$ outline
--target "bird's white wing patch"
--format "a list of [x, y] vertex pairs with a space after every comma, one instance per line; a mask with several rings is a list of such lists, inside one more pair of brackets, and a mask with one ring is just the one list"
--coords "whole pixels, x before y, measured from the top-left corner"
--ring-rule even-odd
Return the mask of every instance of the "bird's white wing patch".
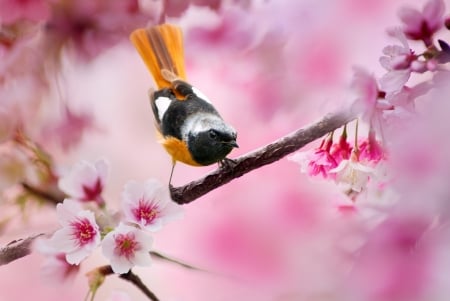
[[208, 97], [198, 89], [196, 87], [192, 87], [192, 90], [196, 96], [202, 99], [211, 104], [212, 104], [212, 103]]
[[170, 98], [160, 96], [162, 97], [158, 97], [155, 101], [155, 105], [157, 109], [158, 113], [158, 117], [161, 122], [163, 119], [163, 117], [166, 112], [172, 101]]

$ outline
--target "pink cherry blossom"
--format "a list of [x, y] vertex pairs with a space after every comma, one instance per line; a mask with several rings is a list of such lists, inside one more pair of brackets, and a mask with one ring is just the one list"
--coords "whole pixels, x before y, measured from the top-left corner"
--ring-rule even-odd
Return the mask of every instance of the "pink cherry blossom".
[[140, 27], [144, 27], [152, 16], [146, 15], [140, 8], [138, 0], [99, 0], [95, 1], [87, 0], [69, 0], [55, 2], [52, 7], [51, 15], [46, 25], [46, 32], [49, 36], [49, 40], [53, 47], [57, 48], [66, 44], [70, 49], [74, 50], [79, 57], [88, 60], [93, 58], [102, 51], [117, 44], [122, 40], [127, 38], [130, 32], [134, 29]]
[[68, 263], [73, 264], [78, 264], [88, 256], [100, 244], [100, 232], [93, 212], [88, 210], [83, 210], [80, 204], [71, 199], [65, 199], [63, 203], [58, 204], [56, 210], [62, 228], [55, 232], [48, 242], [49, 246], [65, 254], [65, 257]]
[[235, 8], [230, 8], [221, 13], [219, 23], [208, 28], [203, 26], [201, 27], [195, 27], [190, 30], [188, 34], [188, 38], [196, 42], [202, 47], [211, 47], [217, 49], [223, 49], [227, 51], [233, 50], [237, 50], [241, 51], [249, 47], [256, 39], [255, 33], [257, 26], [253, 19], [244, 10], [234, 7]]
[[102, 242], [102, 249], [104, 256], [108, 258], [110, 261], [111, 266], [114, 272], [120, 274], [126, 273], [135, 266], [149, 266], [151, 263], [150, 253], [153, 239], [145, 232], [139, 229], [120, 223], [116, 228], [105, 236]]
[[336, 176], [335, 181], [343, 187], [345, 191], [353, 191], [358, 193], [362, 191], [365, 187], [374, 171], [372, 168], [361, 163], [357, 157], [354, 151], [349, 159], [341, 161], [339, 165], [335, 168], [329, 171], [330, 174], [335, 174]]
[[358, 96], [353, 105], [354, 109], [362, 113], [362, 120], [371, 123], [379, 119], [383, 111], [391, 109], [392, 107], [384, 98], [385, 93], [378, 88], [378, 84], [376, 78], [365, 70], [361, 68], [354, 68], [354, 74], [352, 82], [352, 87], [356, 92]]
[[288, 157], [288, 159], [299, 164], [300, 164], [301, 172], [306, 173], [311, 176], [315, 176], [320, 175], [325, 178], [331, 176], [335, 176], [328, 174], [330, 170], [338, 166], [338, 164], [336, 160], [330, 153], [332, 142], [332, 138], [330, 137], [322, 141], [320, 147], [314, 150], [303, 152], [298, 152], [293, 155]]
[[376, 164], [377, 163], [384, 158], [384, 151], [382, 147], [378, 141], [376, 140], [375, 133], [372, 129], [369, 133], [369, 138], [359, 143], [358, 150], [359, 148], [359, 159], [364, 162], [371, 162]]
[[403, 216], [390, 216], [384, 221], [378, 225], [367, 235], [365, 244], [359, 251], [351, 277], [352, 284], [357, 290], [361, 290], [365, 296], [358, 300], [423, 300], [429, 285], [433, 282], [433, 252], [437, 245], [432, 234], [432, 222], [426, 214], [416, 215], [410, 213]]
[[14, 0], [0, 0], [0, 18], [1, 22], [5, 24], [23, 20], [28, 21], [42, 21], [46, 19], [49, 15], [49, 0], [20, 0], [22, 1]]
[[37, 239], [34, 244], [34, 249], [45, 256], [45, 260], [42, 265], [41, 270], [44, 277], [49, 280], [53, 282], [67, 282], [72, 280], [78, 274], [80, 267], [79, 265], [74, 265], [67, 262], [65, 254], [56, 249], [52, 248], [48, 243], [48, 240], [42, 239]]
[[101, 206], [105, 203], [101, 194], [102, 194], [109, 170], [109, 165], [105, 159], [100, 159], [93, 164], [86, 161], [82, 161], [74, 165], [72, 169], [67, 174], [60, 178], [58, 185], [60, 189], [72, 198], [83, 202], [94, 201]]
[[144, 183], [139, 183], [135, 181], [129, 181], [125, 186], [122, 197], [123, 208], [126, 220], [128, 222], [134, 223], [138, 225], [142, 228], [151, 231], [158, 231], [167, 222], [177, 218], [180, 218], [182, 213], [182, 208], [171, 200], [168, 189], [161, 183], [153, 179], [149, 179]]
[[347, 138], [346, 127], [344, 127], [344, 131], [340, 137], [338, 143], [334, 143], [331, 148], [330, 154], [332, 155], [338, 165], [342, 160], [346, 160], [349, 159], [352, 151], [352, 146], [348, 143]]
[[85, 133], [90, 130], [95, 129], [95, 122], [93, 116], [88, 113], [84, 112], [77, 113], [73, 111], [73, 110], [66, 106], [63, 110], [62, 115], [59, 120], [51, 124], [43, 130], [43, 135], [47, 141], [50, 137], [54, 140], [58, 142], [60, 146], [64, 151], [68, 151], [79, 144]]
[[432, 38], [435, 32], [439, 30], [444, 24], [445, 3], [441, 0], [429, 0], [420, 11], [410, 7], [402, 7], [399, 11], [399, 16], [403, 23], [403, 31], [408, 38], [415, 40], [422, 40], [429, 47], [432, 43]]
[[406, 83], [409, 79], [412, 71], [410, 67], [412, 62], [418, 58], [411, 50], [404, 34], [398, 27], [388, 32], [391, 35], [399, 41], [401, 45], [392, 45], [386, 46], [383, 50], [384, 55], [380, 59], [381, 64], [388, 72], [379, 80], [380, 89], [388, 94], [398, 92]]

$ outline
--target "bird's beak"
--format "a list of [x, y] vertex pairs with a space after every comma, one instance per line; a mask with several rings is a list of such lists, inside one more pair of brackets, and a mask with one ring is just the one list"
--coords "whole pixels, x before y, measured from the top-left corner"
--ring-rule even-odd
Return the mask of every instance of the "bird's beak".
[[231, 141], [227, 143], [234, 148], [239, 148], [239, 147], [235, 140]]

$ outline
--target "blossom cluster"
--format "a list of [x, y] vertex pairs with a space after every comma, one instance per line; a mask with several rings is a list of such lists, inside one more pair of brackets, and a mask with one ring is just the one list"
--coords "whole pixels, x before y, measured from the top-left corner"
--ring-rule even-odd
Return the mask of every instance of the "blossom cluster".
[[113, 271], [120, 274], [127, 273], [133, 266], [147, 266], [151, 264], [151, 258], [149, 253], [152, 249], [153, 239], [149, 233], [160, 230], [163, 225], [169, 221], [180, 217], [182, 213], [180, 206], [171, 201], [168, 190], [164, 185], [154, 179], [150, 179], [143, 183], [130, 181], [125, 185], [122, 196], [122, 208], [119, 214], [110, 214], [103, 196], [104, 189], [109, 170], [109, 166], [106, 160], [100, 159], [93, 164], [85, 161], [79, 162], [65, 175], [59, 179], [59, 188], [68, 195], [63, 202], [57, 205], [56, 210], [61, 228], [54, 233], [49, 239], [41, 241], [38, 245], [38, 250], [45, 254], [51, 254], [47, 260], [46, 269], [53, 266], [55, 273], [67, 276], [77, 271], [77, 266], [90, 255], [100, 245], [104, 256], [108, 259]]
[[[14, 136], [15, 131], [19, 129], [33, 136], [34, 140], [46, 140], [53, 138], [58, 146], [66, 151], [78, 145], [85, 131], [95, 129], [95, 123], [91, 114], [80, 109], [75, 109], [68, 100], [67, 92], [61, 89], [65, 85], [64, 66], [68, 56], [80, 62], [90, 62], [108, 49], [126, 39], [133, 29], [154, 21], [153, 11], [148, 12], [140, 5], [138, 0], [107, 0], [93, 1], [63, 0], [59, 1], [47, 0], [20, 1], [5, 0], [1, 2], [0, 21], [0, 59], [2, 63], [0, 67], [0, 142], [10, 139]], [[55, 93], [61, 108], [61, 112], [55, 112], [50, 109], [54, 104], [51, 100]], [[30, 125], [43, 124], [37, 128]]]
[[[445, 7], [443, 0], [429, 0], [420, 11], [410, 7], [403, 7], [399, 12], [399, 16], [402, 22], [402, 26], [389, 29], [388, 34], [397, 40], [398, 44], [386, 46], [380, 59], [380, 63], [387, 72], [378, 79], [362, 68], [355, 68], [352, 86], [357, 95], [352, 108], [360, 116], [356, 122], [354, 137], [350, 137], [353, 143], [348, 143], [347, 124], [343, 130], [338, 142], [333, 141], [333, 133], [329, 134], [316, 149], [305, 152], [300, 152], [290, 157], [291, 160], [300, 163], [301, 171], [311, 176], [320, 176], [324, 178], [331, 179], [344, 186], [344, 191], [354, 200], [357, 195], [365, 190], [371, 181], [378, 181], [380, 174], [384, 172], [384, 163], [389, 162], [390, 155], [393, 143], [387, 135], [399, 129], [405, 130], [408, 124], [414, 123], [418, 116], [417, 103], [418, 98], [430, 92], [435, 84], [447, 77], [444, 65], [449, 62], [450, 48], [446, 42], [435, 38], [437, 32], [444, 27], [445, 23], [444, 15]], [[431, 73], [432, 81], [427, 78], [423, 82], [413, 85], [408, 84], [413, 73], [422, 74], [427, 72]], [[409, 40], [415, 40], [423, 42], [424, 48], [419, 52], [413, 50], [409, 44]], [[360, 123], [368, 126], [368, 135], [361, 139], [361, 131], [357, 128]]]

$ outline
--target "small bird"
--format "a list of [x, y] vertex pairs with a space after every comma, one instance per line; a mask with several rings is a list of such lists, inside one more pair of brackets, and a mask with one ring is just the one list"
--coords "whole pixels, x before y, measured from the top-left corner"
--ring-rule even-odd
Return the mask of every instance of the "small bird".
[[215, 163], [226, 163], [226, 157], [233, 149], [238, 147], [236, 130], [224, 121], [207, 97], [198, 89], [187, 82], [184, 64], [184, 54], [182, 32], [178, 26], [167, 24], [163, 24], [146, 28], [137, 29], [130, 34], [130, 39], [148, 68], [154, 79], [158, 90], [149, 92], [151, 105], [156, 122], [156, 126], [160, 142], [172, 158], [172, 168], [169, 181], [170, 185], [174, 167], [177, 161], [194, 166], [206, 166]]

